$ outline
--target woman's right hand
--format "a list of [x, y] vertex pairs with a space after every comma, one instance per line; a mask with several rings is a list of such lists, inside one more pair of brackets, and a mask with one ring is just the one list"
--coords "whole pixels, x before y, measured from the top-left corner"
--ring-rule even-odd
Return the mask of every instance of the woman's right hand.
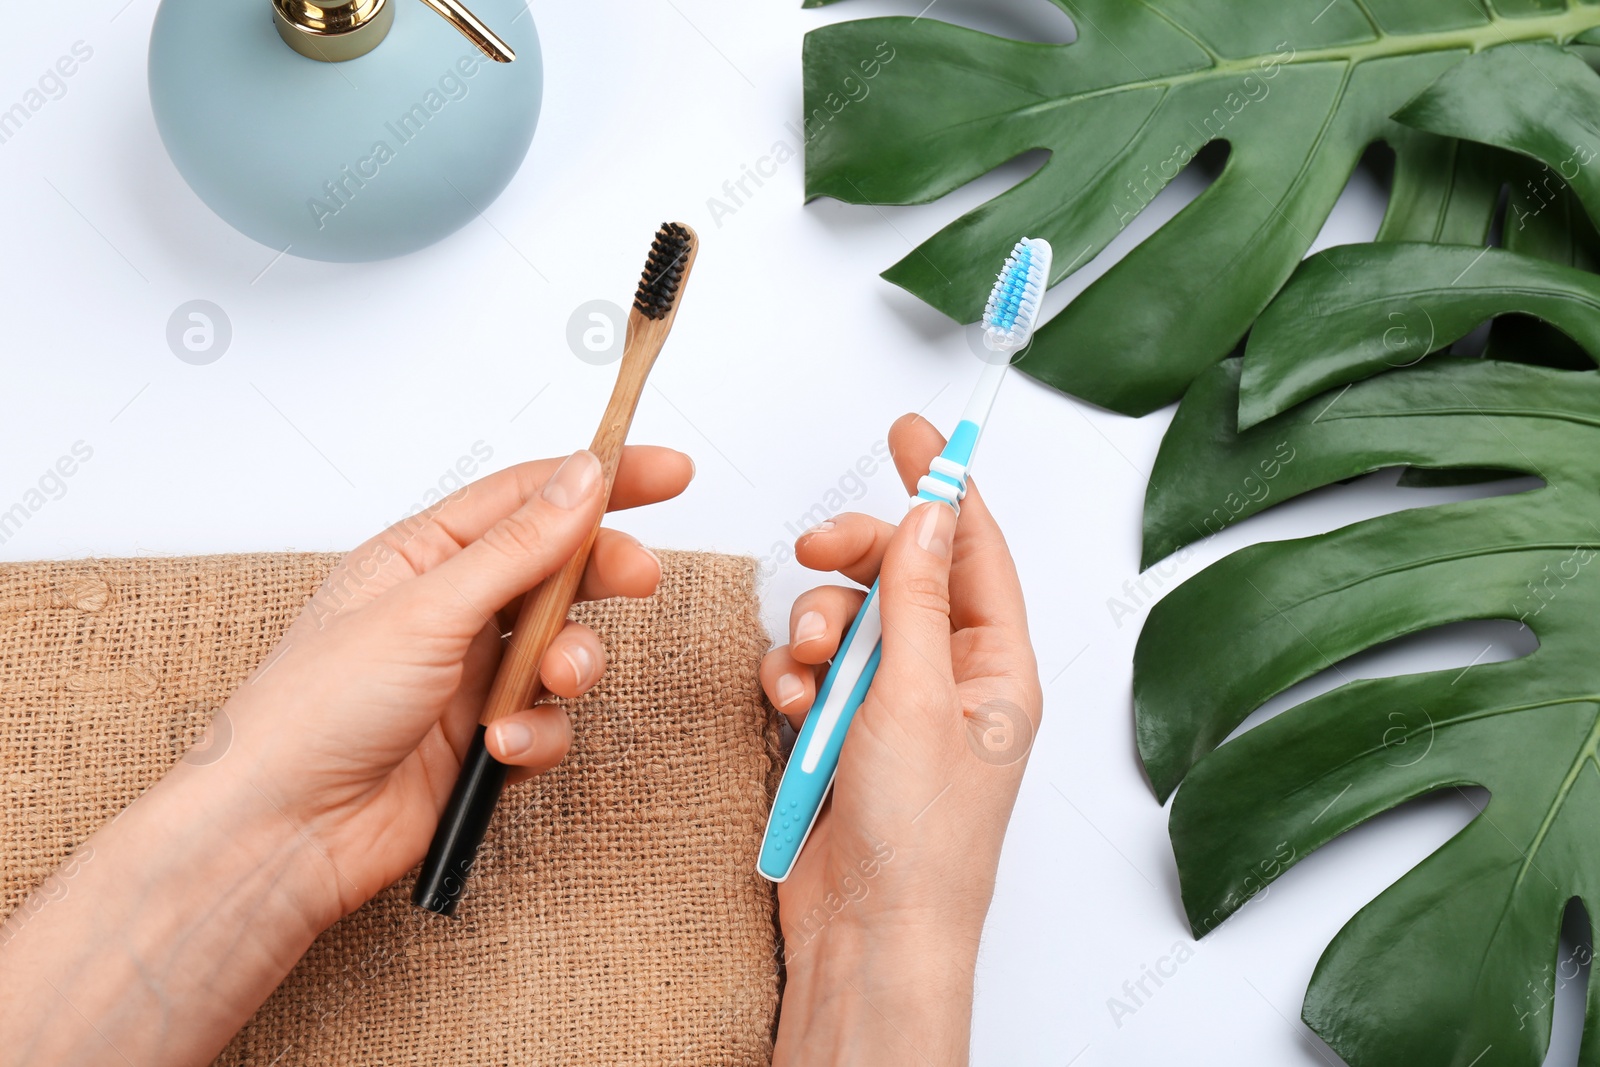
[[[881, 665], [843, 745], [833, 791], [790, 877], [777, 889], [788, 975], [774, 1063], [965, 1063], [977, 946], [992, 893], [1003, 838], [1043, 705], [1019, 577], [1000, 530], [974, 485], [962, 503], [959, 517], [944, 503], [920, 503], [898, 527], [861, 514], [844, 514], [800, 536], [795, 557], [808, 568], [839, 573], [863, 587], [879, 579], [884, 636]], [[761, 681], [772, 703], [800, 729], [831, 659], [866, 594], [860, 587], [822, 586], [801, 596], [791, 610], [789, 643], [772, 650], [762, 663]], [[888, 441], [908, 493], [946, 443], [930, 423], [913, 414], [896, 421]]]

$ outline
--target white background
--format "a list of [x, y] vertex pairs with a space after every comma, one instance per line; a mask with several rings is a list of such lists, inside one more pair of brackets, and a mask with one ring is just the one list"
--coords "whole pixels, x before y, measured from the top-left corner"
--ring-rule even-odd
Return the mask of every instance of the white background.
[[[649, 235], [664, 217], [695, 224], [704, 244], [685, 308], [639, 412], [632, 439], [676, 446], [697, 457], [699, 476], [683, 500], [617, 521], [650, 544], [771, 556], [798, 519], [840, 486], [900, 413], [921, 408], [939, 426], [953, 425], [979, 369], [958, 326], [876, 276], [920, 241], [1027, 172], [1026, 163], [1002, 170], [929, 207], [877, 209], [803, 200], [803, 163], [792, 160], [731, 215], [714, 221], [707, 200], [772, 149], [801, 114], [800, 49], [804, 31], [837, 19], [917, 12], [921, 0], [868, 0], [807, 12], [794, 0], [533, 0], [546, 63], [545, 111], [528, 162], [487, 216], [425, 253], [373, 265], [332, 265], [282, 257], [228, 229], [184, 185], [159, 144], [145, 89], [145, 52], [156, 0], [9, 5], [0, 46], [0, 107], [10, 106], [77, 40], [94, 56], [0, 152], [0, 511], [17, 501], [80, 439], [94, 456], [0, 551], [0, 559], [347, 548], [412, 509], [478, 441], [493, 448], [493, 467], [586, 444], [615, 373], [577, 360], [565, 343], [568, 316], [589, 299], [627, 300]], [[1479, 799], [1457, 794], [1410, 805], [1322, 849], [1205, 941], [1133, 1014], [1114, 1020], [1107, 1001], [1188, 938], [1165, 823], [1135, 759], [1130, 708], [1130, 657], [1145, 608], [1118, 625], [1107, 605], [1136, 576], [1143, 484], [1171, 411], [1136, 421], [1096, 410], [1014, 375], [1002, 393], [978, 466], [988, 499], [1008, 531], [1025, 584], [1046, 693], [1045, 718], [1012, 823], [979, 971], [973, 1059], [979, 1064], [1322, 1063], [1337, 1059], [1298, 1020], [1299, 1004], [1321, 948], [1359, 907], [1465, 824]], [[1249, 541], [1311, 533], [1449, 494], [1393, 490], [1382, 476], [1298, 501], [1213, 539], [1182, 563], [1174, 582]], [[1501, 659], [1527, 647], [1504, 628], [1474, 624], [1367, 656], [1342, 668], [1349, 677]], [[1044, 0], [945, 0], [929, 15], [1013, 36], [1069, 41], [1071, 24]], [[208, 367], [180, 363], [164, 340], [170, 313], [195, 297], [219, 303], [233, 323], [232, 348]], [[1200, 189], [1186, 174], [1102, 257], [1052, 295], [1051, 312]], [[1359, 173], [1318, 245], [1369, 238], [1382, 211], [1382, 190]], [[774, 567], [764, 593], [769, 627], [782, 632], [789, 602], [812, 578], [791, 563]], [[898, 518], [904, 495], [887, 470], [850, 507]], [[1562, 1000], [1554, 1062], [1574, 1062], [1577, 1004]], [[1322, 677], [1296, 690], [1296, 700], [1337, 681]]]

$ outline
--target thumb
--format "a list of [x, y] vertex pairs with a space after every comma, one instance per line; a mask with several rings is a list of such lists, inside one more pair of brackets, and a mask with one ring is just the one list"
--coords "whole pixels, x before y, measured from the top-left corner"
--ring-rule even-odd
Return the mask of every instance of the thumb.
[[883, 648], [881, 672], [893, 686], [914, 686], [926, 692], [929, 686], [943, 688], [953, 685], [950, 619], [949, 574], [957, 514], [948, 504], [928, 501], [911, 512], [901, 524], [887, 548], [879, 578], [880, 609], [883, 622]]
[[594, 529], [604, 505], [604, 476], [602, 466], [594, 454], [582, 449], [568, 458], [534, 497], [486, 531], [484, 535], [418, 579], [413, 593], [445, 608], [467, 633], [475, 630], [494, 617], [496, 612], [563, 566], [581, 548]]

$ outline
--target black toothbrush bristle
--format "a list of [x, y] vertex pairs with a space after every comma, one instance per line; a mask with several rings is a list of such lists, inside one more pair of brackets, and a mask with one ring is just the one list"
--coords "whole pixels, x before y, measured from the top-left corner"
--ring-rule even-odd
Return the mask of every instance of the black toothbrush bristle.
[[661, 225], [654, 238], [634, 301], [634, 308], [651, 320], [659, 320], [671, 312], [678, 293], [684, 272], [685, 260], [690, 250], [691, 234], [687, 227], [677, 223], [668, 222]]

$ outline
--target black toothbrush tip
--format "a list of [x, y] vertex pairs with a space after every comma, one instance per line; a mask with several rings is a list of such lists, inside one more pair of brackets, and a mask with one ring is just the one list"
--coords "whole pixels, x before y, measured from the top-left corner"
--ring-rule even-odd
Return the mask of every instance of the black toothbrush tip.
[[678, 223], [662, 223], [654, 238], [634, 301], [634, 308], [649, 319], [660, 320], [670, 313], [676, 300], [683, 276], [686, 258], [690, 250], [693, 235], [687, 227]]

